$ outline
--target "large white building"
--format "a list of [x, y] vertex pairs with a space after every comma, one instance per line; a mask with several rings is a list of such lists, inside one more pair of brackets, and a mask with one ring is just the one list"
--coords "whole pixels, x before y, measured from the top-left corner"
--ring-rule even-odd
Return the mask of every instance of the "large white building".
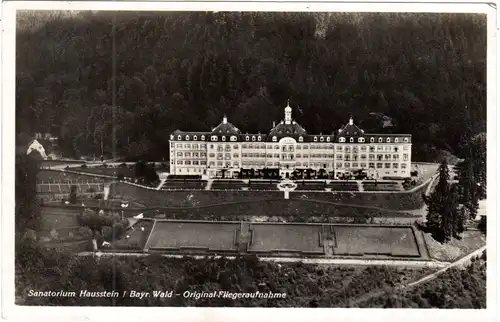
[[238, 176], [242, 169], [250, 170], [275, 169], [284, 178], [289, 176], [295, 171], [306, 171], [310, 169], [338, 177], [345, 173], [360, 171], [366, 172], [369, 177], [381, 178], [386, 177], [409, 177], [411, 165], [411, 134], [368, 134], [354, 124], [353, 118], [335, 134], [308, 134], [292, 117], [292, 109], [288, 104], [285, 108], [284, 120], [273, 127], [268, 134], [244, 134], [224, 117], [221, 123], [210, 132], [193, 132], [177, 130], [170, 135], [170, 173], [178, 175], [206, 175], [212, 178], [219, 177], [232, 178]]

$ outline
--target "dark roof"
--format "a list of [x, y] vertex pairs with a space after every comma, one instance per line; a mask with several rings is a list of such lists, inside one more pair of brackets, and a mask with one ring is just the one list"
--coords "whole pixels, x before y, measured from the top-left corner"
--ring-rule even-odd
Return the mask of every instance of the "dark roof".
[[351, 117], [348, 124], [347, 124], [342, 128], [338, 131], [338, 136], [342, 136], [357, 137], [362, 136], [364, 135], [364, 131], [354, 124], [354, 123]]
[[222, 122], [216, 127], [212, 130], [211, 134], [214, 135], [236, 135], [240, 134], [240, 130], [231, 123], [227, 122], [227, 118], [225, 117], [224, 117]]
[[281, 122], [272, 129], [271, 130], [269, 134], [271, 136], [276, 136], [280, 135], [285, 136], [296, 135], [298, 136], [307, 134], [306, 130], [296, 122], [294, 121], [293, 121], [289, 124], [284, 123], [286, 122]]

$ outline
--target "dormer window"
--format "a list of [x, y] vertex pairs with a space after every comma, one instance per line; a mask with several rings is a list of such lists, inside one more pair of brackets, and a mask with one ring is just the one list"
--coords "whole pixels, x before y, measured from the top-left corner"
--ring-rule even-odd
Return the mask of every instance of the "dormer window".
[[365, 139], [363, 138], [358, 138], [358, 142], [360, 143], [364, 143], [365, 141]]
[[409, 139], [408, 138], [404, 138], [404, 142], [407, 143], [409, 142]]
[[314, 137], [314, 142], [317, 142], [317, 137]]
[[370, 142], [373, 143], [374, 143], [374, 138], [372, 138], [374, 137], [370, 138]]
[[387, 143], [390, 143], [390, 139], [389, 136], [386, 140]]
[[255, 136], [252, 136], [252, 141], [255, 141]]
[[217, 136], [212, 136], [211, 139], [213, 141], [217, 141]]
[[343, 142], [341, 143], [345, 142], [345, 138], [344, 137], [340, 137], [339, 140], [339, 142]]
[[258, 136], [258, 141], [261, 141], [261, 136]]
[[237, 140], [236, 136], [231, 136], [230, 140], [232, 141], [236, 141]]
[[320, 137], [320, 142], [324, 142], [324, 137]]
[[170, 140], [174, 140], [174, 135], [170, 135]]
[[350, 139], [350, 143], [353, 143], [354, 142], [354, 138], [352, 136]]
[[189, 135], [186, 135], [185, 137], [188, 142], [189, 139]]
[[178, 140], [182, 140], [182, 139], [181, 135], [178, 135]]
[[299, 142], [303, 142], [303, 138], [301, 135], [299, 138]]
[[394, 140], [395, 143], [398, 143], [399, 141], [398, 137], [397, 139], [396, 137]]
[[205, 141], [203, 140], [205, 140], [205, 136], [203, 134], [201, 137], [201, 140]]
[[245, 137], [246, 141], [249, 141], [249, 136], [247, 136]]
[[273, 142], [277, 142], [277, 137], [275, 136], [273, 136], [272, 140]]
[[195, 135], [194, 134], [193, 138], [196, 142], [197, 139], [197, 136]]
[[330, 142], [330, 137], [328, 137], [326, 138], [327, 142]]
[[226, 137], [224, 136], [222, 136], [222, 141], [226, 141]]
[[380, 137], [378, 140], [378, 143], [382, 143], [383, 141], [384, 140]]

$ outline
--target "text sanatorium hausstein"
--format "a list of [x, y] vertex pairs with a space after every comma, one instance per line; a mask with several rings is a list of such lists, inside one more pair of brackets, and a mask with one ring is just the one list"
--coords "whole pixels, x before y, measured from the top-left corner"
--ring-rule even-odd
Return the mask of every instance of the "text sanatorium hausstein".
[[[141, 298], [155, 297], [166, 298], [177, 296], [181, 296], [185, 298], [195, 298], [193, 299], [210, 298], [241, 299], [250, 298], [278, 299], [282, 299], [286, 298], [286, 293], [260, 292], [259, 291], [253, 292], [240, 292], [218, 291], [207, 292], [203, 291], [202, 292], [194, 291], [195, 292], [187, 291], [180, 294], [175, 294], [171, 291], [156, 291], [150, 292], [124, 291], [121, 295], [124, 297]], [[119, 297], [121, 293], [114, 291], [103, 291], [97, 292], [85, 290], [81, 290], [80, 292], [68, 291], [38, 291], [30, 290], [27, 296], [38, 297]]]

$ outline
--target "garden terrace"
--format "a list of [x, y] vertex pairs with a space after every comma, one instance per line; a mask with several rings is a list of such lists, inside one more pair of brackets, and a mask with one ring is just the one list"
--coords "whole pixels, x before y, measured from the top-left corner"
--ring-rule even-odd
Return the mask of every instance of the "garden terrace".
[[360, 189], [359, 188], [356, 182], [335, 182], [333, 181], [327, 184], [326, 184], [325, 188], [328, 188], [332, 190], [333, 191], [357, 191]]
[[37, 183], [64, 183], [68, 184], [80, 182], [104, 182], [103, 179], [90, 176], [62, 171], [52, 170], [40, 170], [37, 174]]
[[244, 181], [236, 180], [215, 180], [212, 182], [211, 189], [214, 190], [239, 190], [244, 187], [248, 187], [246, 183]]
[[37, 193], [41, 195], [48, 194], [61, 194], [70, 193], [71, 186], [77, 186], [77, 193], [83, 193], [102, 192], [104, 188], [103, 189], [104, 183], [80, 183], [66, 184], [62, 184], [56, 183], [58, 184], [36, 184]]
[[167, 179], [168, 180], [201, 180], [202, 178], [202, 176], [200, 175], [169, 175]]
[[385, 182], [381, 183], [369, 182], [363, 182], [363, 186], [365, 191], [402, 191], [402, 185], [398, 182]]
[[283, 193], [278, 191], [274, 192], [244, 191], [216, 191], [206, 190], [184, 191], [159, 191], [152, 189], [147, 189], [119, 182], [111, 184], [110, 194], [115, 198], [135, 201], [150, 207], [192, 207], [234, 202], [249, 201], [259, 202], [264, 200], [277, 199], [283, 199]]
[[[347, 219], [341, 221], [356, 221], [366, 222], [366, 218], [404, 218], [419, 218], [407, 213], [379, 209], [365, 208], [348, 205], [338, 205], [323, 201], [297, 200], [287, 200], [282, 198], [277, 200], [264, 200], [242, 201], [234, 203], [224, 203], [215, 205], [185, 208], [159, 208], [155, 211], [147, 212], [140, 210], [146, 217], [165, 218], [181, 220], [215, 220], [219, 221], [236, 220], [245, 220], [250, 221], [254, 218], [268, 218], [272, 221], [281, 220], [291, 221], [295, 222], [338, 221], [334, 219]], [[139, 210], [134, 211], [131, 209], [124, 212], [134, 216]]]
[[162, 186], [162, 190], [177, 189], [192, 189], [194, 190], [199, 189], [203, 189], [207, 186], [207, 181], [203, 180], [166, 180]]
[[304, 181], [296, 181], [297, 186], [296, 190], [324, 190], [326, 185], [326, 182], [324, 181], [308, 181], [310, 182]]
[[277, 190], [277, 184], [280, 182], [276, 180], [249, 180], [249, 182], [248, 186], [250, 190]]
[[284, 224], [252, 223], [250, 226], [251, 236], [251, 240], [248, 252], [269, 252], [302, 253], [317, 254], [324, 255], [324, 250], [322, 240], [322, 225], [306, 225]]
[[72, 170], [79, 172], [81, 172], [93, 174], [110, 176], [117, 177], [121, 174], [125, 177], [131, 178], [135, 177], [135, 170], [134, 168], [124, 167], [105, 167], [99, 166], [97, 167], [86, 167], [72, 168]]
[[157, 220], [148, 242], [146, 248], [152, 250], [161, 250], [180, 251], [184, 250], [201, 251], [237, 251], [237, 236], [240, 226], [238, 223], [221, 223], [199, 222], [185, 222], [165, 221]]
[[295, 192], [293, 191], [289, 193], [291, 199], [296, 199], [321, 200], [334, 203], [341, 203], [375, 207], [386, 209], [399, 210], [411, 210], [421, 208], [424, 204], [422, 195], [425, 191], [429, 183], [427, 183], [410, 192], [336, 192], [310, 192], [304, 193], [299, 191]]

